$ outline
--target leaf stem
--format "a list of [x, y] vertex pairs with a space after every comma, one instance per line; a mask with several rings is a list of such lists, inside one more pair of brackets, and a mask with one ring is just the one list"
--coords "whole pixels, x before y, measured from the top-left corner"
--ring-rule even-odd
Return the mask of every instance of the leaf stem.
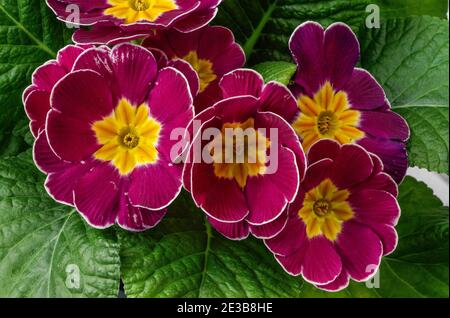
[[244, 51], [248, 60], [249, 60], [253, 52], [253, 50], [255, 46], [258, 41], [261, 34], [263, 30], [270, 18], [273, 12], [276, 7], [278, 0], [274, 0], [274, 1], [269, 7], [262, 17], [261, 20], [251, 35], [243, 46]]
[[56, 57], [56, 53], [52, 50], [29, 31], [28, 31], [22, 23], [17, 20], [0, 4], [0, 11], [4, 13], [6, 17], [10, 19], [16, 26], [18, 28], [23, 32], [33, 41], [37, 44], [39, 48], [47, 53], [52, 57]]

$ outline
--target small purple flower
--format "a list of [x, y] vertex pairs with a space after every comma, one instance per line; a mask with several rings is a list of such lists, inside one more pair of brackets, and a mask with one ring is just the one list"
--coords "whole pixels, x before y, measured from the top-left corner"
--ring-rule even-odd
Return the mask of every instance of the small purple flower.
[[[224, 98], [211, 107], [198, 114], [195, 119], [201, 122], [201, 127], [193, 133], [195, 137], [189, 151], [189, 162], [184, 165], [183, 182], [186, 189], [190, 191], [197, 206], [201, 207], [208, 216], [210, 222], [215, 229], [230, 239], [245, 239], [251, 232], [255, 237], [266, 238], [272, 237], [283, 229], [287, 220], [286, 205], [294, 199], [305, 170], [305, 157], [297, 136], [286, 120], [297, 111], [294, 97], [286, 87], [276, 82], [265, 84], [261, 76], [252, 70], [238, 69], [224, 76], [219, 84]], [[200, 161], [196, 160], [196, 147], [197, 143], [212, 156], [212, 162]], [[227, 131], [229, 129], [241, 129], [247, 133], [247, 137], [241, 135], [227, 139]], [[213, 139], [203, 138], [205, 133], [212, 128], [219, 132]], [[237, 154], [244, 154], [244, 161], [237, 160]], [[230, 147], [232, 151], [228, 159], [227, 151]], [[274, 163], [277, 167], [270, 172], [270, 168]], [[216, 149], [225, 150], [216, 153]]]
[[376, 273], [381, 261], [382, 256], [392, 253], [396, 247], [398, 239], [395, 227], [400, 216], [400, 209], [396, 199], [398, 192], [396, 183], [389, 175], [383, 172], [383, 164], [377, 156], [369, 153], [360, 146], [352, 144], [341, 145], [336, 141], [324, 139], [314, 143], [308, 153], [308, 168], [304, 179], [301, 184], [297, 197], [288, 209], [289, 218], [285, 227], [277, 236], [265, 242], [283, 268], [293, 276], [302, 275], [304, 279], [322, 289], [330, 291], [338, 291], [348, 286], [350, 278], [356, 281], [365, 281]]
[[[94, 44], [113, 43], [134, 39], [150, 34], [156, 29], [164, 29], [173, 28], [182, 32], [191, 32], [208, 24], [217, 14], [217, 7], [222, 0], [92, 0], [88, 1], [82, 0], [47, 0], [47, 3], [61, 20], [82, 25], [93, 26], [90, 30], [79, 29], [74, 33], [74, 41], [80, 43], [90, 43]], [[79, 10], [79, 21], [74, 21], [75, 7]]]
[[298, 66], [298, 70], [291, 88], [293, 92], [298, 98], [299, 114], [290, 120], [294, 129], [299, 136], [306, 151], [317, 141], [321, 139], [333, 139], [342, 144], [356, 143], [379, 156], [385, 165], [385, 169], [397, 182], [401, 182], [405, 176], [408, 165], [406, 146], [410, 133], [407, 123], [401, 116], [393, 112], [382, 88], [368, 72], [355, 66], [358, 60], [360, 51], [359, 43], [355, 35], [349, 27], [341, 23], [334, 23], [325, 31], [319, 24], [312, 22], [306, 22], [298, 27], [294, 32], [290, 40], [290, 49]]
[[[32, 108], [37, 112], [42, 111], [38, 118], [46, 117], [45, 125], [40, 127], [34, 149], [34, 158], [39, 168], [48, 175], [45, 185], [48, 192], [57, 201], [74, 206], [93, 227], [104, 228], [117, 223], [123, 228], [134, 231], [141, 231], [155, 226], [166, 213], [166, 208], [175, 198], [181, 189], [181, 167], [172, 163], [170, 153], [174, 142], [169, 136], [174, 129], [187, 127], [193, 116], [192, 100], [188, 82], [181, 72], [172, 67], [159, 68], [154, 56], [147, 49], [131, 44], [123, 44], [110, 49], [106, 47], [86, 49], [74, 60], [72, 69], [51, 88], [50, 109]], [[29, 116], [34, 117], [34, 113], [27, 108]]]
[[158, 31], [146, 38], [142, 44], [145, 47], [151, 50], [159, 49], [171, 60], [182, 61], [186, 61], [194, 68], [198, 75], [199, 83], [199, 88], [198, 92], [192, 92], [195, 97], [194, 102], [196, 113], [198, 113], [210, 106], [222, 98], [222, 93], [219, 86], [219, 83], [223, 75], [244, 66], [245, 62], [245, 55], [241, 47], [235, 42], [233, 34], [229, 29], [219, 26], [207, 26], [191, 33], [184, 33], [174, 30], [164, 30]]

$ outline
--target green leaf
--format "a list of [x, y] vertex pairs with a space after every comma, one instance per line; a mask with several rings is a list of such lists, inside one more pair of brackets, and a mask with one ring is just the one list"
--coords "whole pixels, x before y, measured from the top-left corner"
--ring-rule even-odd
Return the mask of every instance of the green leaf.
[[379, 4], [381, 20], [391, 17], [403, 17], [413, 15], [429, 14], [444, 17], [447, 11], [443, 0], [428, 0], [423, 4], [417, 4], [418, 0], [277, 0], [227, 0], [222, 3], [217, 17], [214, 21], [215, 24], [223, 25], [229, 27], [234, 33], [238, 42], [242, 44], [247, 56], [250, 66], [268, 60], [281, 60], [290, 61], [291, 57], [287, 45], [290, 35], [297, 26], [305, 21], [312, 20], [319, 22], [325, 26], [337, 21], [348, 23], [356, 31], [371, 12], [366, 12], [366, 7], [370, 4]]
[[21, 96], [24, 89], [30, 84], [33, 71], [44, 62], [55, 57], [57, 52], [69, 40], [71, 31], [65, 27], [65, 24], [57, 20], [53, 13], [48, 8], [44, 0], [0, 0], [0, 146], [0, 155], [17, 154], [21, 149], [11, 153], [11, 149], [3, 145], [20, 142], [11, 133], [17, 121], [26, 118], [23, 108]]
[[115, 235], [110, 231], [102, 231], [91, 228], [74, 209], [54, 202], [46, 193], [43, 184], [43, 176], [34, 166], [30, 159], [30, 153], [26, 152], [15, 158], [2, 159], [0, 163], [0, 297], [116, 297], [119, 289], [120, 269], [119, 247]]
[[[449, 259], [449, 212], [448, 207], [443, 207], [442, 203], [424, 183], [418, 181], [408, 176], [400, 187], [399, 203], [403, 212], [397, 227], [399, 237], [399, 243], [395, 252], [388, 256], [384, 257], [379, 271], [380, 279], [380, 288], [368, 288], [365, 284], [352, 282], [348, 288], [342, 292], [332, 295], [338, 297], [421, 297], [449, 297], [449, 269], [448, 265]], [[317, 290], [309, 285], [305, 285], [302, 290], [305, 296], [312, 297], [318, 297], [329, 296], [329, 294]]]
[[226, 239], [212, 229], [205, 221], [203, 212], [193, 207], [192, 200], [189, 194], [183, 193], [170, 208], [169, 214], [156, 229], [140, 234], [136, 234], [122, 231], [118, 234], [121, 245], [122, 276], [127, 296], [132, 297], [287, 297], [298, 296], [301, 280], [291, 277], [285, 273], [266, 249], [262, 242], [253, 239], [237, 242]]
[[268, 62], [264, 62], [256, 65], [252, 68], [262, 75], [266, 82], [272, 81], [276, 81], [285, 85], [289, 84], [296, 71], [297, 67], [296, 65], [291, 63], [280, 61], [273, 61]]
[[362, 56], [361, 64], [373, 74], [384, 88], [394, 110], [400, 114], [408, 121], [412, 133], [409, 145], [410, 165], [416, 166], [443, 173], [448, 173], [449, 118], [448, 55], [449, 46], [448, 37], [448, 22], [437, 18], [427, 17], [415, 17], [413, 18], [388, 20], [380, 29], [366, 30], [361, 37]]
[[205, 223], [203, 213], [194, 207], [188, 194], [181, 196], [171, 208], [168, 217], [154, 230], [139, 234], [122, 231], [118, 234], [121, 245], [122, 274], [126, 294], [130, 297], [448, 297], [448, 207], [444, 207], [425, 184], [408, 176], [401, 186], [399, 200], [402, 210], [402, 216], [398, 225], [399, 243], [397, 250], [383, 259], [380, 269], [380, 288], [369, 288], [363, 283], [352, 282], [346, 290], [338, 293], [330, 293], [319, 290], [299, 278], [288, 276], [276, 262], [270, 253], [259, 240], [249, 239], [239, 242], [234, 242], [223, 238]]

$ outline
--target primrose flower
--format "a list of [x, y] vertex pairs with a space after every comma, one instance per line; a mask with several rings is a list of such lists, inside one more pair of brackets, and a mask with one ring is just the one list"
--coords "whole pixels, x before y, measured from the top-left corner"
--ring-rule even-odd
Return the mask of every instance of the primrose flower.
[[[91, 30], [79, 29], [74, 34], [74, 41], [79, 43], [108, 44], [134, 39], [150, 34], [156, 29], [162, 29], [173, 28], [182, 32], [190, 32], [198, 29], [208, 24], [217, 14], [217, 7], [222, 0], [97, 0], [93, 1], [77, 0], [47, 0], [48, 5], [61, 20], [81, 25], [91, 26]], [[79, 10], [79, 20], [74, 20], [74, 14]]]
[[50, 195], [57, 201], [74, 206], [93, 227], [105, 228], [116, 223], [127, 230], [140, 231], [155, 226], [166, 213], [166, 208], [181, 191], [181, 166], [171, 163], [170, 152], [174, 142], [169, 138], [173, 129], [186, 128], [193, 117], [192, 98], [186, 78], [181, 72], [171, 67], [159, 68], [154, 56], [147, 49], [131, 44], [123, 44], [110, 49], [106, 47], [87, 49], [78, 56], [71, 71], [59, 80], [51, 92], [51, 109], [34, 109], [45, 113], [46, 121], [40, 131], [34, 146], [34, 157], [39, 169], [48, 174], [45, 186]]
[[146, 38], [142, 45], [149, 49], [158, 49], [164, 52], [170, 60], [183, 60], [189, 62], [192, 67], [196, 70], [199, 80], [199, 92], [192, 92], [195, 97], [194, 102], [195, 108], [197, 113], [212, 105], [222, 97], [222, 93], [219, 86], [219, 83], [224, 74], [244, 66], [245, 62], [245, 55], [241, 47], [235, 42], [233, 34], [229, 29], [219, 26], [208, 26], [190, 33], [184, 34], [175, 30], [164, 30], [158, 31]]
[[379, 156], [384, 163], [385, 171], [389, 174], [399, 183], [405, 176], [408, 163], [405, 143], [409, 138], [410, 131], [406, 121], [399, 115], [393, 112], [382, 88], [368, 72], [355, 66], [358, 60], [360, 50], [357, 38], [349, 27], [341, 23], [335, 23], [325, 30], [318, 24], [313, 22], [306, 22], [298, 27], [294, 32], [290, 40], [290, 49], [299, 67], [291, 89], [298, 99], [299, 114], [291, 119], [292, 125], [302, 141], [305, 152], [319, 139], [333, 139], [342, 144], [356, 143]]
[[244, 239], [251, 233], [258, 237], [265, 238], [272, 237], [281, 231], [287, 220], [286, 205], [294, 199], [305, 170], [305, 156], [296, 134], [285, 119], [296, 112], [295, 100], [287, 88], [280, 84], [273, 82], [266, 84], [258, 73], [250, 70], [239, 69], [225, 75], [219, 83], [224, 99], [197, 115], [193, 122], [199, 121], [201, 125], [194, 133], [195, 137], [190, 146], [188, 159], [183, 172], [183, 180], [185, 188], [190, 191], [196, 204], [208, 215], [210, 222], [215, 229], [230, 239]]
[[337, 141], [323, 139], [311, 146], [307, 156], [309, 166], [296, 198], [288, 208], [289, 219], [286, 226], [276, 237], [265, 241], [268, 248], [274, 253], [277, 260], [286, 271], [292, 275], [302, 275], [304, 279], [322, 289], [333, 291], [341, 290], [347, 286], [350, 278], [356, 281], [365, 281], [375, 274], [382, 256], [393, 252], [397, 244], [397, 234], [395, 228], [400, 215], [400, 209], [396, 199], [397, 194], [397, 185], [389, 175], [383, 172], [383, 164], [377, 156], [369, 153], [360, 146], [351, 144], [341, 145]]

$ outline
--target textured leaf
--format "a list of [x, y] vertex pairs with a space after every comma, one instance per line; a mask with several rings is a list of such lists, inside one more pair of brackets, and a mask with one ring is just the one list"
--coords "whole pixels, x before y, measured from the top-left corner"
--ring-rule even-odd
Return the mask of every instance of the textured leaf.
[[379, 4], [381, 11], [381, 20], [390, 17], [403, 17], [413, 15], [429, 14], [444, 17], [447, 11], [447, 6], [444, 0], [431, 0], [423, 1], [411, 0], [257, 0], [226, 0], [221, 6], [217, 17], [213, 23], [224, 25], [232, 29], [237, 39], [243, 46], [248, 58], [250, 66], [268, 60], [283, 60], [290, 61], [291, 58], [287, 47], [288, 39], [295, 28], [300, 24], [308, 20], [314, 20], [326, 26], [334, 22], [339, 21], [347, 23], [356, 31], [368, 15], [365, 8], [370, 4]]
[[70, 29], [66, 28], [64, 23], [58, 21], [46, 5], [44, 0], [0, 0], [0, 146], [0, 155], [16, 154], [22, 150], [18, 148], [15, 152], [5, 146], [25, 142], [20, 136], [12, 136], [11, 132], [19, 120], [26, 117], [23, 109], [21, 97], [23, 91], [30, 82], [32, 73], [39, 65], [56, 56], [56, 52], [65, 44], [70, 37]]
[[395, 111], [402, 115], [408, 121], [412, 133], [409, 146], [410, 164], [434, 171], [448, 173], [449, 118], [448, 65], [449, 54], [448, 27], [448, 22], [437, 18], [427, 17], [417, 17], [413, 18], [388, 20], [380, 29], [367, 30], [361, 37], [362, 53], [362, 66], [372, 72], [382, 85]]
[[265, 62], [256, 65], [252, 68], [262, 75], [266, 82], [272, 81], [276, 81], [281, 83], [285, 85], [289, 84], [296, 71], [296, 64], [280, 61], [278, 62]]
[[[400, 187], [399, 201], [402, 211], [402, 215], [397, 228], [399, 235], [399, 245], [394, 253], [384, 258], [379, 272], [380, 276], [380, 288], [368, 288], [365, 284], [353, 283], [344, 291], [331, 296], [342, 297], [448, 297], [449, 293], [449, 243], [448, 239], [449, 231], [449, 216], [448, 207], [443, 207], [442, 203], [424, 183], [418, 181], [408, 176]], [[318, 291], [309, 285], [305, 285], [302, 289], [304, 296], [313, 297], [321, 297], [330, 295], [324, 292]]]
[[116, 297], [119, 289], [120, 265], [119, 250], [116, 238], [111, 231], [102, 231], [94, 229], [85, 223], [77, 212], [73, 209], [54, 202], [45, 192], [42, 174], [35, 169], [30, 159], [30, 153], [27, 152], [16, 158], [3, 159], [0, 164], [0, 297]]
[[141, 234], [129, 233], [122, 231], [118, 234], [121, 245], [122, 277], [124, 282], [126, 295], [130, 297], [288, 297], [297, 296], [301, 281], [286, 274], [267, 251], [262, 242], [251, 239], [239, 242], [230, 241], [211, 229], [209, 225], [205, 224], [203, 212], [193, 207], [192, 200], [189, 194], [185, 194], [179, 197], [166, 218], [155, 230], [151, 230]]
[[202, 212], [193, 207], [187, 194], [179, 198], [166, 219], [155, 230], [140, 234], [120, 232], [122, 271], [126, 294], [130, 297], [383, 297], [448, 297], [448, 211], [425, 184], [408, 177], [401, 187], [399, 201], [402, 208], [402, 215], [398, 228], [400, 238], [399, 245], [395, 253], [384, 258], [380, 271], [380, 288], [369, 288], [363, 283], [351, 283], [347, 289], [338, 293], [329, 293], [321, 291], [300, 279], [286, 275], [261, 242], [251, 239], [239, 242], [226, 240], [204, 223]]

